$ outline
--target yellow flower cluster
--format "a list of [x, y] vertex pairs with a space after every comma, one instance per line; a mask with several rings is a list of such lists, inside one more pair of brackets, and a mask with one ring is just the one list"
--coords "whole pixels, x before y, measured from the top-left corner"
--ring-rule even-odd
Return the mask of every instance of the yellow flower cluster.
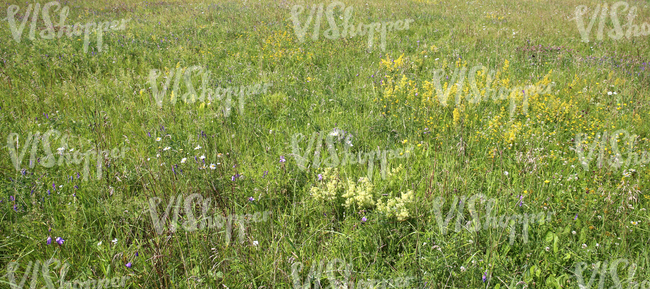
[[347, 181], [348, 185], [348, 191], [342, 196], [347, 199], [344, 205], [347, 209], [352, 205], [356, 204], [357, 208], [368, 208], [374, 206], [375, 203], [372, 192], [374, 187], [369, 181], [367, 177], [362, 177], [359, 181], [358, 185], [353, 182], [349, 180]]
[[377, 203], [377, 209], [384, 214], [389, 217], [397, 217], [398, 221], [404, 221], [410, 216], [406, 205], [413, 203], [413, 192], [414, 191], [410, 190], [405, 193], [401, 193], [401, 197], [388, 199], [387, 203], [385, 205], [380, 199]]
[[320, 185], [318, 186], [311, 187], [310, 191], [313, 198], [318, 201], [330, 201], [336, 199], [337, 193], [339, 190], [343, 188], [338, 175], [338, 168], [334, 168], [333, 173], [331, 168], [325, 168], [322, 175], [322, 180]]

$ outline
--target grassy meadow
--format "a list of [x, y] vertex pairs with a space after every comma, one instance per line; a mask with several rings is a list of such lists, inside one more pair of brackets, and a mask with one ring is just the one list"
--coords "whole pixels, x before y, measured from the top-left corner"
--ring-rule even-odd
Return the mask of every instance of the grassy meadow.
[[[579, 288], [575, 265], [584, 262], [584, 284], [594, 277], [590, 288], [616, 288], [615, 271], [625, 288], [650, 288], [650, 191], [650, 169], [646, 152], [650, 147], [650, 36], [611, 38], [612, 17], [606, 17], [602, 40], [597, 39], [599, 20], [594, 21], [588, 44], [583, 41], [574, 17], [578, 5], [589, 7], [582, 20], [587, 27], [597, 4], [608, 3], [591, 0], [506, 0], [470, 1], [409, 0], [341, 1], [347, 7], [353, 7], [352, 25], [412, 19], [408, 29], [386, 32], [385, 51], [380, 48], [381, 32], [375, 32], [373, 47], [368, 46], [368, 36], [325, 38], [329, 24], [323, 12], [318, 39], [313, 40], [315, 15], [300, 43], [291, 18], [294, 4], [305, 8], [298, 18], [303, 27], [313, 6], [331, 2], [262, 1], [60, 1], [69, 8], [66, 25], [129, 19], [124, 28], [103, 33], [101, 53], [93, 31], [85, 54], [83, 34], [42, 39], [43, 16], [29, 17], [17, 42], [6, 14], [16, 4], [15, 27], [20, 27], [28, 4], [48, 2], [11, 1], [0, 4], [0, 173], [0, 288], [12, 288], [10, 274], [26, 288], [64, 288], [64, 282], [129, 276], [124, 288], [335, 288], [331, 275], [358, 289], [361, 280], [409, 278], [406, 288]], [[209, 87], [253, 87], [257, 84], [273, 84], [244, 98], [234, 94], [229, 112], [224, 99], [208, 95], [195, 102], [189, 90], [201, 94], [203, 82], [199, 72], [184, 73], [193, 65], [210, 72]], [[546, 216], [526, 224], [484, 226], [490, 199], [492, 216]], [[120, 149], [123, 156], [75, 161], [74, 152]], [[629, 7], [637, 6], [635, 24], [650, 23], [650, 1], [628, 0]], [[172, 78], [159, 107], [149, 76], [154, 68], [160, 72], [156, 88], [160, 93], [166, 77]], [[374, 165], [343, 163], [345, 152], [363, 157], [374, 151]], [[325, 273], [325, 264], [337, 258], [350, 264], [351, 269]], [[68, 267], [49, 265], [50, 286], [45, 269], [25, 270], [54, 257]], [[341, 30], [344, 13], [340, 7], [334, 10], [334, 19]], [[629, 14], [619, 9], [618, 17], [625, 33]], [[36, 143], [36, 139], [52, 129], [61, 134]], [[628, 261], [598, 271], [602, 264], [623, 258]], [[51, 167], [44, 166], [49, 148], [57, 162]], [[463, 85], [456, 85], [455, 71], [466, 71]], [[257, 221], [238, 222], [236, 216], [256, 215]], [[576, 135], [581, 135], [585, 151], [576, 151]], [[447, 103], [440, 101], [438, 86], [448, 93]], [[58, 34], [59, 12], [50, 15]], [[195, 218], [200, 224], [197, 230], [185, 229]], [[23, 153], [22, 162], [16, 165], [11, 155]], [[162, 219], [162, 232], [156, 229], [154, 217]], [[201, 220], [202, 211], [219, 218]], [[618, 150], [625, 160], [616, 166]], [[192, 193], [201, 197], [184, 203]]]

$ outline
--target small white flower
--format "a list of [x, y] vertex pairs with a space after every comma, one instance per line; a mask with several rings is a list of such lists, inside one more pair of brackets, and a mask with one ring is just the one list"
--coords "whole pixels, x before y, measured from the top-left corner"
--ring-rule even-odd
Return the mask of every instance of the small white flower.
[[473, 243], [473, 240], [471, 240], [467, 241], [471, 244]]
[[461, 272], [465, 272], [466, 270], [467, 269], [463, 266], [460, 267]]
[[636, 226], [637, 224], [638, 226], [639, 221], [634, 222], [636, 221], [631, 221], [631, 224]]
[[204, 160], [206, 158], [205, 155], [201, 155], [199, 158], [199, 159]]
[[504, 175], [508, 176], [510, 174], [506, 171], [504, 171]]
[[547, 247], [544, 249], [548, 252], [550, 249], [551, 248]]
[[112, 240], [112, 242], [115, 246], [117, 244], [118, 240], [117, 238], [116, 238]]
[[157, 137], [156, 140], [156, 141], [160, 142], [158, 141], [161, 141], [161, 137]]
[[258, 244], [258, 241], [253, 241], [253, 245], [256, 246], [258, 246], [259, 242]]
[[160, 154], [157, 154], [156, 156], [157, 158], [160, 157]]
[[612, 95], [612, 92], [610, 91], [606, 94], [611, 95]]
[[193, 150], [197, 150], [203, 148], [199, 145]]
[[188, 158], [182, 158], [181, 161], [181, 163], [185, 163], [187, 159]]
[[600, 246], [599, 243], [596, 243], [596, 247], [599, 247]]
[[166, 147], [162, 150], [165, 151], [172, 149], [169, 147]]
[[587, 246], [586, 244], [582, 244], [582, 248], [584, 249], [588, 247]]
[[97, 246], [101, 246], [102, 245], [102, 241], [98, 242]]
[[148, 162], [150, 159], [151, 158], [147, 158]]
[[572, 234], [575, 235], [576, 233], [576, 231], [572, 231]]
[[211, 164], [210, 167], [210, 169], [214, 170], [215, 168], [216, 170], [216, 165], [215, 164]]

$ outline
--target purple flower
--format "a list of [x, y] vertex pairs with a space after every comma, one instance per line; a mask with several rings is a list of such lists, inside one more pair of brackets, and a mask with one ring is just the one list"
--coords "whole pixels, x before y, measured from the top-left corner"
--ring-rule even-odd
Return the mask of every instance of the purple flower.
[[235, 176], [232, 176], [231, 179], [231, 181], [235, 181]]
[[264, 172], [263, 177], [263, 178], [268, 174], [268, 170]]
[[49, 245], [50, 245], [52, 241], [51, 235], [50, 237], [49, 235], [46, 242], [48, 246]]
[[56, 192], [56, 186], [54, 182], [53, 184], [53, 188]]
[[132, 267], [132, 263], [130, 262], [129, 261], [126, 265], [127, 268], [131, 268]]
[[285, 158], [283, 157], [285, 156], [280, 156], [280, 163], [282, 163], [286, 162]]
[[520, 201], [519, 206], [521, 207], [523, 203], [523, 199], [522, 201], [523, 197], [523, 195], [520, 195]]
[[574, 220], [576, 220], [578, 216], [578, 214], [576, 214]]
[[318, 174], [318, 180], [321, 181], [323, 179], [322, 174]]
[[151, 137], [150, 132], [147, 132], [148, 136]]
[[59, 237], [57, 237], [55, 241], [60, 245], [64, 245], [63, 244], [65, 240], [63, 238]]
[[365, 217], [362, 217], [361, 221], [364, 222], [368, 221], [366, 220], [368, 219], [364, 216]]
[[10, 201], [14, 201], [15, 200], [14, 196], [10, 196], [9, 199]]
[[487, 278], [487, 270], [483, 275], [482, 277], [482, 281], [485, 282]]
[[48, 190], [47, 192], [49, 196], [51, 193], [49, 189]]
[[252, 202], [255, 200], [253, 197], [249, 197], [248, 199], [251, 203]]
[[18, 212], [17, 211], [17, 207], [14, 203], [13, 207], [14, 211]]
[[138, 252], [136, 251], [135, 255], [136, 257], [139, 256]]

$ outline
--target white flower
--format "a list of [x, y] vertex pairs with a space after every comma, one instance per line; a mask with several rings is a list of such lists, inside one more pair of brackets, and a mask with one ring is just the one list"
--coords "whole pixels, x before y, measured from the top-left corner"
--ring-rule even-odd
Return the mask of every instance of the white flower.
[[57, 149], [57, 152], [60, 154], [62, 154], [65, 149], [64, 147], [61, 147]]
[[161, 141], [161, 137], [157, 137], [156, 140], [156, 141], [160, 142], [158, 141]]
[[197, 150], [203, 148], [199, 145], [193, 150]]
[[576, 231], [572, 231], [572, 234], [575, 235], [576, 233]]
[[584, 249], [588, 247], [587, 246], [586, 244], [582, 244], [582, 248]]
[[156, 156], [157, 158], [160, 157], [160, 154], [157, 154]]
[[460, 267], [461, 272], [465, 272], [466, 270], [467, 269], [463, 266]]
[[216, 170], [216, 165], [215, 164], [211, 164], [210, 167], [210, 169], [214, 170], [215, 168]]
[[596, 247], [599, 247], [600, 246], [599, 243], [596, 243]]
[[116, 238], [112, 240], [112, 242], [115, 246], [117, 244], [118, 240], [117, 238]]
[[170, 147], [166, 147], [162, 150], [164, 151], [168, 151], [166, 150], [172, 149]]
[[102, 245], [102, 241], [100, 241], [97, 245], [97, 246], [101, 246]]
[[631, 224], [636, 226], [636, 224], [637, 226], [640, 221], [636, 221], [635, 223], [635, 221], [631, 221]]
[[187, 159], [188, 158], [182, 158], [181, 161], [181, 163], [185, 163]]
[[258, 244], [258, 241], [253, 241], [253, 245], [256, 246], [258, 246], [259, 242]]
[[612, 92], [611, 91], [606, 94], [611, 95], [612, 95]]
[[548, 252], [550, 249], [551, 248], [547, 247], [544, 249]]
[[199, 159], [204, 160], [206, 158], [205, 155], [201, 155], [199, 158]]
[[506, 171], [504, 171], [504, 175], [508, 176], [510, 174]]

